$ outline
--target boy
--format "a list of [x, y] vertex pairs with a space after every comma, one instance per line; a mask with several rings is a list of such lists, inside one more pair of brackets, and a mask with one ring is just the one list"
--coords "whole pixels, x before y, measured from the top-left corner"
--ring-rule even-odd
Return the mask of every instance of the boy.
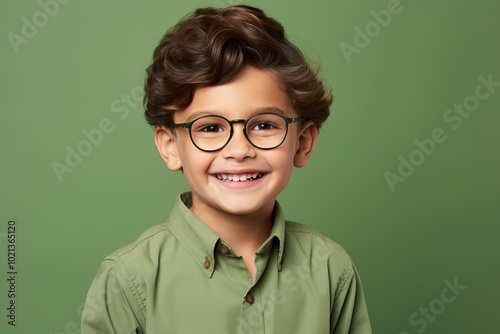
[[258, 9], [246, 6], [234, 6], [223, 9], [200, 9], [182, 21], [165, 35], [155, 50], [152, 65], [148, 68], [145, 86], [145, 112], [147, 121], [155, 127], [155, 143], [169, 170], [182, 170], [191, 191], [180, 196], [167, 222], [149, 229], [138, 240], [107, 257], [102, 264], [89, 292], [82, 318], [82, 333], [228, 333], [338, 333], [365, 334], [371, 331], [360, 281], [352, 262], [342, 248], [305, 225], [286, 221], [276, 199], [290, 179], [293, 168], [305, 165], [315, 146], [319, 127], [328, 116], [332, 97], [308, 65], [300, 51], [286, 39], [282, 26]]

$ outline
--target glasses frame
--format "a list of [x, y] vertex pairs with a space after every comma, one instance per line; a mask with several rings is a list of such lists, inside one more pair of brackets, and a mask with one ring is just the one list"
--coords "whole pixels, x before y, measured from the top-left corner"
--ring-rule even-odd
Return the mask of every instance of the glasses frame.
[[[188, 129], [191, 141], [196, 148], [202, 151], [207, 152], [213, 152], [221, 150], [230, 142], [233, 136], [234, 132], [233, 124], [238, 123], [243, 123], [243, 132], [246, 139], [253, 147], [264, 150], [269, 150], [274, 149], [282, 145], [286, 138], [288, 133], [288, 125], [290, 124], [299, 122], [305, 120], [302, 118], [293, 118], [287, 117], [281, 114], [272, 112], [265, 112], [256, 114], [247, 119], [238, 119], [230, 120], [222, 116], [218, 115], [204, 115], [193, 120], [189, 122], [181, 123], [176, 123], [171, 126], [174, 127], [179, 127]], [[281, 117], [285, 121], [286, 127], [285, 135], [280, 143], [272, 147], [266, 148], [260, 147], [254, 144], [249, 138], [246, 130], [248, 122], [255, 117], [262, 115], [266, 115], [269, 114], [275, 115]], [[192, 125], [198, 120], [207, 117], [215, 117], [220, 118], [228, 122], [230, 126], [230, 134], [226, 142], [219, 148], [210, 150], [204, 149], [198, 146], [195, 142], [192, 135]]]

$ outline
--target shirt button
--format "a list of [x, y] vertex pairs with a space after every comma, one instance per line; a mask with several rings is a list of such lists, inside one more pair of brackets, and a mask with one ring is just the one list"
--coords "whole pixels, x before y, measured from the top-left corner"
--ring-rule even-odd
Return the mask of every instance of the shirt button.
[[210, 269], [211, 265], [211, 262], [209, 260], [205, 260], [204, 264], [203, 264], [205, 269]]
[[253, 304], [255, 302], [255, 298], [253, 294], [249, 293], [245, 296], [245, 298], [246, 302], [250, 304]]
[[222, 244], [220, 247], [221, 252], [224, 254], [228, 254], [230, 251], [228, 247], [226, 245]]

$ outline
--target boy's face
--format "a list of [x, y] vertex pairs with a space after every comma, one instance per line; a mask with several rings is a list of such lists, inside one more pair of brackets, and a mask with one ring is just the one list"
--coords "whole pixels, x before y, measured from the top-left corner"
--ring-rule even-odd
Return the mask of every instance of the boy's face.
[[[175, 170], [182, 168], [193, 195], [193, 205], [191, 209], [195, 212], [202, 212], [216, 217], [222, 214], [243, 215], [259, 213], [269, 214], [273, 208], [277, 196], [285, 188], [291, 177], [293, 168], [304, 166], [313, 150], [318, 131], [312, 122], [289, 123], [286, 139], [279, 147], [265, 151], [251, 145], [244, 136], [242, 123], [233, 123], [234, 134], [226, 146], [219, 151], [211, 152], [204, 152], [195, 147], [190, 138], [188, 129], [184, 128], [171, 129], [160, 127], [156, 130], [155, 139], [160, 153], [170, 169]], [[275, 79], [269, 72], [248, 66], [231, 82], [221, 85], [197, 89], [192, 102], [187, 108], [174, 114], [174, 123], [189, 122], [203, 115], [221, 115], [229, 120], [246, 119], [258, 113], [278, 110], [286, 117], [298, 117], [287, 95], [280, 87]]]

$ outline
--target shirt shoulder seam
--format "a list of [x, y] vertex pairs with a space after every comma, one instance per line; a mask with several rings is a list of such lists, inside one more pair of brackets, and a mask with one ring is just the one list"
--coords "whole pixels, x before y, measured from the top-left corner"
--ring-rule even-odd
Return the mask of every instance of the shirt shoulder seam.
[[161, 224], [151, 228], [145, 232], [137, 239], [131, 243], [115, 251], [111, 254], [106, 257], [105, 260], [112, 260], [121, 257], [130, 252], [134, 250], [147, 240], [150, 239], [160, 233], [166, 231], [170, 230], [163, 225], [165, 224]]
[[327, 237], [323, 235], [307, 225], [294, 222], [286, 221], [286, 230], [290, 232], [297, 233], [302, 233], [312, 235], [317, 237], [321, 239], [329, 248], [330, 252], [336, 251], [341, 253], [344, 261], [345, 266], [337, 284], [337, 288], [334, 296], [335, 300], [343, 290], [345, 288], [346, 284], [352, 276], [354, 272], [353, 264], [347, 252], [341, 245]]
[[286, 230], [290, 232], [309, 234], [315, 236], [319, 238], [323, 241], [333, 250], [333, 249], [341, 251], [345, 260], [347, 264], [351, 263], [350, 259], [345, 249], [341, 245], [320, 233], [308, 226], [303, 224], [287, 221], [286, 224]]

